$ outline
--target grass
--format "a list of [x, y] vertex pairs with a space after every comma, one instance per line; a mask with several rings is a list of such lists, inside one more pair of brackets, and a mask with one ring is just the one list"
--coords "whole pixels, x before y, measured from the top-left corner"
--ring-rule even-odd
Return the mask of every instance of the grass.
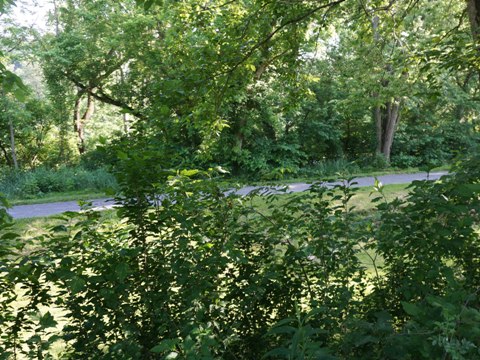
[[[355, 213], [366, 214], [371, 213], [375, 208], [376, 204], [371, 201], [374, 197], [378, 197], [378, 193], [374, 193], [373, 187], [360, 187], [349, 202], [349, 207], [353, 209]], [[408, 193], [407, 188], [410, 184], [394, 184], [390, 185], [384, 185], [383, 189], [386, 199], [390, 201], [398, 197], [403, 199]], [[254, 196], [251, 201], [251, 205], [258, 211], [267, 214], [270, 212], [269, 207], [269, 200], [263, 196]], [[283, 194], [275, 195], [275, 202], [276, 206], [281, 206], [301, 195], [303, 193], [292, 193], [288, 194]]]
[[22, 199], [23, 198], [15, 199], [9, 199], [9, 203], [12, 205], [20, 205], [37, 204], [57, 202], [70, 201], [92, 200], [106, 197], [106, 192], [96, 191], [86, 189], [86, 190], [71, 191], [52, 193], [45, 194], [34, 198]]
[[[60, 224], [64, 224], [66, 222], [62, 218], [61, 214], [44, 217], [35, 217], [29, 218], [15, 219], [14, 224], [13, 230], [19, 233], [34, 233], [40, 231], [45, 231], [47, 229]], [[101, 219], [112, 220], [117, 218], [116, 211], [115, 209], [111, 209], [107, 210], [101, 210]]]
[[0, 168], [0, 193], [6, 196], [8, 200], [15, 204], [20, 204], [71, 200], [92, 199], [92, 197], [104, 196], [105, 190], [118, 188], [116, 181], [113, 175], [104, 169], [88, 170], [81, 167], [64, 167], [57, 169], [49, 169], [41, 167], [27, 171], [17, 171], [10, 169]]
[[[39, 217], [19, 219], [16, 220], [14, 230], [18, 232], [33, 235], [43, 232], [47, 229], [60, 224], [63, 220], [58, 219], [58, 215], [53, 215], [48, 217]], [[373, 187], [363, 187], [358, 189], [350, 201], [350, 207], [354, 207], [354, 212], [364, 215], [371, 214], [375, 208], [375, 204], [370, 201], [379, 194], [373, 194]], [[38, 199], [34, 199], [15, 202], [14, 204], [30, 204], [51, 201], [61, 201], [61, 199], [74, 200], [90, 199], [97, 196], [106, 195], [101, 193], [91, 193], [87, 192], [83, 193], [73, 192], [71, 193], [62, 193], [57, 197], [52, 195], [51, 197]], [[408, 192], [407, 188], [410, 184], [393, 184], [391, 185], [384, 185], [384, 194], [389, 201], [397, 197], [404, 198]], [[263, 196], [256, 196], [251, 199], [251, 205], [258, 211], [264, 214], [269, 214], [269, 201]], [[301, 195], [301, 193], [291, 193], [289, 194], [281, 194], [275, 195], [275, 205], [280, 206]], [[106, 210], [102, 212], [102, 217], [112, 219], [116, 217], [116, 210]]]
[[[378, 192], [374, 192], [373, 187], [362, 187], [357, 190], [349, 202], [349, 207], [352, 211], [353, 215], [358, 219], [362, 219], [374, 215], [375, 209], [377, 203], [371, 202], [374, 198], [379, 196]], [[383, 275], [382, 267], [384, 262], [382, 258], [371, 249], [364, 249], [362, 244], [358, 244], [359, 251], [358, 255], [359, 261], [363, 264], [368, 275], [372, 278]], [[393, 184], [383, 186], [383, 194], [388, 202], [397, 198], [404, 199], [408, 194], [408, 188], [409, 184]], [[272, 203], [263, 196], [256, 196], [251, 199], [251, 205], [257, 211], [268, 216], [271, 212], [271, 207]], [[275, 206], [280, 206], [301, 196], [301, 193], [289, 193], [291, 194], [274, 195], [274, 202]], [[341, 202], [337, 200], [332, 205], [337, 205]]]
[[[53, 227], [65, 224], [65, 220], [57, 216], [51, 216], [47, 217], [29, 218], [19, 219], [14, 221], [13, 228], [9, 230], [20, 235], [20, 241], [25, 241], [27, 244], [22, 251], [22, 255], [27, 255], [41, 246], [35, 238], [48, 234]], [[53, 327], [46, 329], [46, 334], [53, 335], [57, 334], [67, 322], [65, 310], [58, 305], [51, 304], [48, 306], [39, 306], [39, 315], [43, 315], [49, 312], [58, 324]], [[28, 305], [26, 294], [26, 290], [21, 283], [18, 283], [15, 289], [18, 298], [10, 305], [17, 311], [21, 308]], [[52, 359], [60, 359], [66, 348], [65, 342], [59, 338], [51, 346], [49, 353]], [[101, 216], [100, 221], [114, 221], [118, 219], [116, 210], [106, 210], [101, 212]], [[24, 339], [26, 339], [33, 335], [33, 330], [23, 332], [20, 336]], [[54, 293], [59, 290], [52, 284], [49, 289]], [[5, 324], [0, 324], [0, 334], [1, 332], [1, 327]], [[1, 293], [0, 295], [0, 301], [2, 301]], [[71, 221], [78, 221], [78, 218]], [[20, 345], [25, 347], [25, 343]]]
[[[322, 174], [311, 175], [307, 176], [301, 175], [287, 175], [283, 178], [275, 180], [250, 180], [242, 178], [236, 179], [228, 179], [224, 182], [228, 185], [231, 184], [238, 183], [242, 185], [268, 185], [274, 183], [288, 184], [305, 182], [305, 183], [318, 181], [325, 179], [336, 179], [342, 177], [368, 177], [395, 174], [410, 174], [414, 173], [425, 172], [425, 170], [417, 167], [409, 168], [395, 168], [390, 168], [380, 169], [375, 170], [361, 169], [350, 171], [347, 169], [337, 169], [337, 171], [329, 172]], [[450, 171], [450, 165], [445, 165], [434, 168], [429, 172]]]
[[[15, 230], [20, 233], [28, 233], [32, 235], [61, 223], [62, 221], [58, 219], [58, 215], [54, 215], [47, 217], [39, 217], [19, 219], [15, 220]], [[354, 207], [354, 211], [358, 214], [367, 215], [372, 213], [375, 208], [375, 204], [371, 202], [372, 198], [379, 195], [372, 194], [373, 187], [363, 187], [358, 189], [350, 201], [350, 207]], [[384, 194], [389, 201], [397, 197], [404, 198], [408, 192], [407, 188], [410, 184], [393, 184], [391, 185], [384, 185]], [[251, 199], [251, 205], [258, 211], [264, 214], [270, 214], [269, 201], [263, 196], [256, 196]], [[71, 198], [67, 198], [65, 192], [58, 197], [53, 197], [47, 198], [52, 201], [61, 201], [61, 199], [75, 200], [90, 199], [97, 195], [105, 195], [100, 193], [83, 193], [80, 197], [75, 192], [67, 195]], [[292, 193], [290, 194], [281, 194], [275, 195], [275, 205], [280, 206], [301, 195], [301, 193]], [[103, 216], [107, 218], [111, 218], [116, 214], [115, 210], [107, 210], [102, 212]], [[46, 202], [44, 198], [18, 202], [19, 203], [35, 203], [30, 201], [36, 200], [36, 203]]]
[[[20, 234], [23, 239], [28, 239], [48, 233], [50, 229], [65, 222], [57, 216], [42, 217], [19, 219], [15, 221], [13, 231]], [[372, 199], [378, 196], [378, 193], [374, 192], [373, 187], [364, 187], [358, 188], [348, 204], [354, 215], [363, 218], [374, 215], [376, 203], [372, 203]], [[268, 216], [271, 212], [271, 206], [279, 207], [296, 198], [302, 195], [299, 193], [291, 193], [289, 194], [278, 194], [273, 196], [273, 201], [263, 196], [254, 196], [248, 200], [253, 208], [257, 211]], [[360, 260], [365, 266], [367, 271], [371, 276], [375, 275], [377, 270], [381, 275], [381, 271], [375, 268], [383, 264], [383, 260], [370, 250], [361, 250], [358, 255]], [[394, 184], [383, 186], [383, 193], [388, 201], [398, 198], [405, 198], [408, 193], [408, 188], [409, 184]], [[118, 219], [117, 214], [115, 210], [106, 210], [102, 212], [102, 219], [109, 220], [114, 220]], [[361, 248], [361, 243], [358, 248]]]

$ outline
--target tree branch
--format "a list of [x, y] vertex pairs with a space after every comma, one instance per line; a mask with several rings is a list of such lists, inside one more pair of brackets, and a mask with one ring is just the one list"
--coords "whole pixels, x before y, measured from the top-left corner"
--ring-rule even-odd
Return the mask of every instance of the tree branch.
[[320, 5], [314, 8], [295, 18], [286, 21], [273, 30], [264, 38], [251, 47], [242, 58], [233, 65], [229, 70], [224, 73], [228, 75], [226, 80], [220, 91], [219, 101], [217, 101], [216, 106], [217, 110], [219, 108], [221, 101], [229, 84], [232, 73], [243, 63], [247, 60], [254, 54], [256, 50], [268, 43], [275, 35], [285, 28], [291, 25], [301, 22], [310, 17], [319, 11], [326, 8], [330, 9], [346, 1], [347, 0], [338, 0]]
[[133, 108], [127, 104], [119, 100], [112, 97], [104, 92], [101, 88], [97, 87], [92, 88], [92, 87], [85, 85], [78, 80], [66, 73], [63, 74], [71, 81], [80, 89], [85, 92], [89, 94], [94, 98], [104, 103], [116, 106], [124, 110], [140, 119], [145, 119], [145, 115], [138, 111]]
[[264, 39], [258, 42], [253, 46], [250, 49], [242, 58], [240, 61], [239, 61], [231, 68], [229, 72], [233, 72], [244, 62], [251, 57], [254, 52], [262, 46], [269, 42], [276, 34], [288, 26], [301, 22], [314, 14], [319, 11], [326, 8], [330, 8], [334, 6], [338, 5], [342, 3], [347, 0], [339, 0], [321, 5], [307, 12], [296, 18], [288, 20], [269, 33]]

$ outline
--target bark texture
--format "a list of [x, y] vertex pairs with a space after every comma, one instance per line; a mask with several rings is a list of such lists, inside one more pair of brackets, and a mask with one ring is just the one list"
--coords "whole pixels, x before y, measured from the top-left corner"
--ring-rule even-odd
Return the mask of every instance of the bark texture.
[[400, 119], [401, 101], [398, 99], [394, 99], [388, 102], [383, 106], [376, 106], [374, 115], [376, 126], [377, 147], [376, 152], [383, 155], [387, 161], [390, 161], [392, 145], [397, 126]]
[[[397, 97], [381, 105], [377, 105], [374, 110], [374, 118], [376, 134], [376, 141], [377, 145], [376, 150], [376, 154], [382, 154], [388, 162], [390, 161], [392, 145], [397, 127], [400, 118], [401, 102]], [[372, 19], [372, 26], [374, 42], [378, 44], [380, 43], [379, 25], [380, 19], [376, 14]], [[394, 70], [391, 64], [387, 64], [384, 71], [388, 74], [392, 74]], [[386, 88], [389, 84], [388, 80], [381, 80], [381, 87]], [[379, 93], [373, 93], [373, 98], [379, 98]]]
[[469, 18], [472, 36], [474, 41], [478, 41], [480, 34], [480, 27], [479, 29], [480, 21], [480, 0], [468, 0], [467, 3], [467, 11]]

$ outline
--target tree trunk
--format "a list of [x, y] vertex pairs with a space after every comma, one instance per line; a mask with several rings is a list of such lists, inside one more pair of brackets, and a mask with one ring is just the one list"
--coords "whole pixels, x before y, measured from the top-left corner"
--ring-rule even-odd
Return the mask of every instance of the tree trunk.
[[77, 146], [80, 153], [81, 155], [84, 151], [84, 139], [83, 126], [81, 117], [80, 112], [80, 106], [82, 97], [82, 93], [79, 93], [75, 102], [74, 111], [74, 130], [77, 134], [78, 139]]
[[377, 106], [374, 111], [374, 115], [376, 127], [376, 137], [377, 141], [376, 154], [382, 154], [389, 163], [390, 160], [391, 150], [393, 143], [395, 133], [400, 117], [401, 103], [399, 99], [395, 99], [386, 103], [384, 107]]
[[394, 136], [398, 122], [400, 118], [400, 102], [396, 98], [394, 101], [387, 104], [387, 115], [385, 123], [383, 143], [382, 146], [382, 153], [385, 157], [388, 162], [390, 161], [391, 150]]
[[[479, 44], [480, 34], [480, 0], [467, 0], [467, 11], [469, 19], [471, 31], [472, 38], [475, 45], [476, 45], [477, 58], [480, 54], [480, 48]], [[477, 74], [479, 82], [480, 80], [480, 70], [477, 69]]]
[[94, 102], [93, 98], [89, 92], [87, 95], [87, 107], [82, 117], [80, 114], [80, 109], [83, 92], [79, 92], [77, 98], [75, 102], [74, 111], [74, 128], [77, 134], [78, 138], [78, 149], [80, 154], [84, 154], [86, 149], [85, 142], [85, 138], [84, 127], [86, 123], [90, 120], [94, 113]]
[[59, 16], [58, 14], [59, 10], [57, 5], [57, 1], [54, 0], [53, 3], [54, 8], [54, 12], [55, 30], [55, 34], [58, 38], [59, 32]]
[[124, 131], [126, 135], [128, 135], [130, 131], [129, 124], [128, 115], [129, 114], [125, 113], [123, 115], [123, 121]]
[[[125, 134], [126, 134], [127, 136], [130, 131], [128, 116], [128, 114], [127, 113], [123, 113], [123, 125]], [[126, 86], [124, 85], [125, 79], [124, 71], [121, 65], [119, 69], [120, 71], [121, 82], [122, 86]]]
[[[376, 154], [383, 154], [388, 163], [390, 160], [391, 150], [395, 133], [400, 117], [400, 108], [401, 104], [399, 99], [393, 99], [393, 101], [387, 101], [383, 106], [377, 105], [374, 110], [374, 117], [376, 136]], [[374, 42], [379, 43], [380, 39], [380, 35], [378, 30], [379, 26], [379, 18], [376, 14], [372, 19], [372, 26]], [[385, 73], [393, 73], [393, 68], [391, 64], [387, 64], [385, 67]], [[388, 80], [381, 80], [381, 87], [386, 88], [389, 84]], [[374, 99], [379, 97], [379, 93], [374, 93], [373, 95]]]
[[243, 148], [244, 134], [243, 132], [246, 124], [246, 120], [243, 116], [239, 121], [236, 127], [236, 129], [234, 133], [235, 142], [234, 147], [234, 151], [240, 153], [242, 153], [241, 152]]
[[376, 153], [379, 153], [378, 154], [382, 152], [383, 138], [383, 127], [382, 114], [382, 110], [380, 106], [379, 105], [375, 107], [374, 113], [376, 132]]
[[[60, 163], [64, 163], [68, 161], [69, 146], [68, 141], [68, 137], [70, 133], [70, 125], [65, 121], [61, 121], [59, 128], [59, 143], [58, 160]], [[59, 109], [58, 117], [63, 119], [69, 116], [69, 110], [67, 110], [65, 104], [63, 100], [61, 109]]]
[[468, 0], [467, 3], [467, 11], [469, 18], [472, 36], [474, 41], [477, 42], [480, 35], [480, 0]]
[[16, 153], [15, 142], [14, 129], [12, 120], [10, 119], [9, 123], [11, 150], [11, 154], [12, 160], [15, 170], [18, 170], [18, 165]]
[[9, 165], [7, 166], [11, 166], [13, 165], [7, 150], [6, 146], [4, 146], [1, 142], [0, 144], [0, 148], [2, 151], [4, 155], [6, 162]]
[[83, 116], [83, 119], [84, 123], [90, 120], [94, 113], [95, 109], [95, 105], [94, 100], [91, 94], [89, 93], [88, 92], [87, 101], [87, 108]]

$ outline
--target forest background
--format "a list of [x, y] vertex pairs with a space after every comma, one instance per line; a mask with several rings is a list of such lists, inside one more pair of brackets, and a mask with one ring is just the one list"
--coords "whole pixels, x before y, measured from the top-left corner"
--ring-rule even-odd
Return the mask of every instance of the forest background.
[[[369, 4], [361, 2], [348, 9], [345, 4], [324, 4], [318, 9], [295, 3], [283, 9], [264, 11], [258, 3], [251, 15], [247, 4], [185, 5], [163, 11], [156, 7], [146, 12], [132, 2], [123, 4], [57, 1], [46, 4], [50, 15], [41, 25], [28, 24], [19, 10], [2, 15], [2, 50], [4, 61], [29, 86], [21, 101], [11, 96], [2, 96], [0, 159], [2, 165], [1, 190], [12, 198], [42, 197], [45, 193], [74, 190], [98, 191], [117, 186], [106, 169], [116, 161], [125, 147], [151, 147], [160, 153], [165, 167], [224, 168], [233, 178], [245, 180], [269, 180], [285, 178], [316, 178], [342, 171], [346, 173], [362, 173], [389, 168], [431, 168], [448, 164], [456, 155], [470, 151], [477, 141], [478, 87], [472, 41], [473, 34], [465, 4], [461, 2]], [[270, 11], [279, 13], [269, 22]], [[329, 18], [317, 19], [319, 13]]]

